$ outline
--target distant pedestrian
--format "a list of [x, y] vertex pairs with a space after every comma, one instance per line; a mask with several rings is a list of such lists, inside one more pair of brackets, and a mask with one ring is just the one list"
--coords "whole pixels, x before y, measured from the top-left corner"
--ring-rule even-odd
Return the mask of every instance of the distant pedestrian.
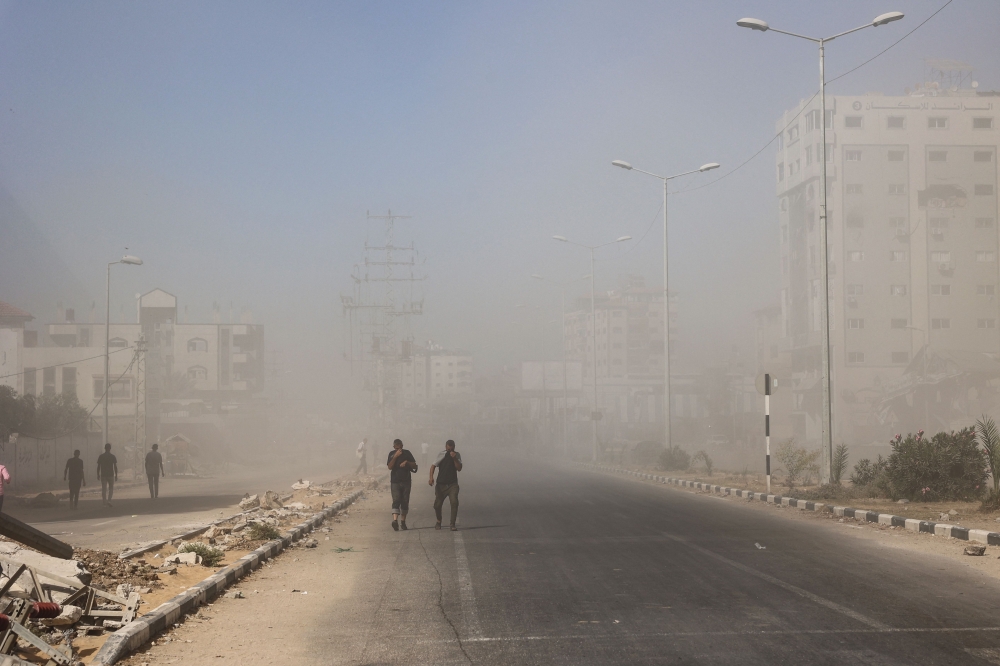
[[[434, 529], [440, 530], [442, 521], [442, 509], [445, 497], [449, 497], [451, 509], [450, 531], [457, 531], [456, 522], [459, 503], [459, 488], [457, 473], [463, 469], [461, 456], [455, 449], [455, 444], [454, 440], [447, 440], [445, 450], [438, 454], [430, 469], [429, 485], [435, 487], [435, 497], [434, 508], [437, 521]], [[435, 468], [439, 469], [436, 486], [435, 484], [434, 472]]]
[[116, 457], [110, 452], [112, 447], [111, 443], [105, 443], [105, 452], [98, 457], [97, 462], [97, 475], [101, 483], [102, 491], [102, 500], [104, 505], [110, 507], [113, 496], [114, 489], [114, 485], [117, 480], [118, 473]]
[[355, 474], [358, 475], [363, 474], [367, 475], [367, 438], [364, 438], [361, 443], [358, 444], [356, 455], [361, 460]]
[[[406, 520], [412, 483], [411, 475], [417, 471], [418, 466], [411, 452], [403, 448], [403, 442], [399, 439], [395, 439], [393, 443], [394, 450], [388, 454], [387, 467], [391, 470], [390, 474], [392, 505], [392, 526], [394, 530], [407, 530]], [[401, 517], [401, 521], [397, 523], [397, 516]]]
[[7, 469], [4, 465], [0, 464], [0, 512], [2, 512], [2, 508], [5, 488], [11, 481], [11, 477]]
[[421, 451], [422, 455], [421, 464], [426, 467], [428, 463], [428, 459], [429, 443], [427, 442], [421, 442]]
[[158, 444], [154, 443], [151, 448], [152, 450], [145, 455], [145, 467], [151, 499], [158, 498], [159, 477], [162, 471], [162, 476], [166, 476], [162, 456], [158, 451]]
[[69, 487], [69, 495], [70, 505], [72, 509], [78, 508], [79, 497], [81, 486], [86, 486], [84, 471], [84, 463], [80, 457], [81, 451], [78, 449], [73, 451], [73, 456], [67, 460], [64, 470], [64, 480], [68, 479]]

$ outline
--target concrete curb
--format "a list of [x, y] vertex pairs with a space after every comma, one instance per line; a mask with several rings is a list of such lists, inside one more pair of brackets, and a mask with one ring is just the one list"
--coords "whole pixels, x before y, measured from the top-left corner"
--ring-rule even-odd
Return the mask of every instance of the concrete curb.
[[[181, 617], [218, 598], [230, 586], [278, 555], [286, 548], [312, 531], [326, 520], [346, 508], [364, 494], [365, 488], [359, 489], [291, 529], [287, 535], [269, 542], [156, 608], [133, 621], [112, 634], [90, 662], [95, 666], [109, 666], [128, 654], [134, 651], [177, 622]], [[384, 480], [384, 475], [377, 482]]]
[[979, 542], [990, 545], [1000, 545], [1000, 533], [959, 527], [955, 525], [918, 520], [895, 515], [816, 502], [796, 499], [773, 494], [769, 494], [656, 475], [648, 473], [607, 466], [584, 463], [578, 463], [584, 467], [600, 471], [632, 476], [641, 479], [716, 493], [734, 496], [811, 511], [832, 513], [838, 516], [903, 528], [911, 531], [951, 537], [962, 540]]

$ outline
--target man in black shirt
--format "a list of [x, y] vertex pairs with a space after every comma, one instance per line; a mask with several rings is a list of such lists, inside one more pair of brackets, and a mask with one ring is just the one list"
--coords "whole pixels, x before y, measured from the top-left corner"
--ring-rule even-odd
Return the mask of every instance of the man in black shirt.
[[67, 460], [64, 470], [64, 481], [68, 478], [69, 484], [70, 502], [71, 508], [76, 509], [78, 505], [81, 485], [85, 486], [84, 467], [83, 461], [80, 457], [81, 452], [78, 449], [73, 451], [73, 457]]
[[97, 462], [97, 475], [102, 487], [102, 499], [104, 504], [110, 507], [114, 489], [114, 484], [117, 480], [118, 471], [116, 457], [110, 453], [111, 447], [111, 443], [105, 443], [105, 452], [98, 457]]
[[158, 451], [158, 444], [154, 443], [150, 452], [145, 455], [145, 469], [149, 486], [150, 496], [153, 499], [158, 498], [158, 486], [159, 478], [161, 471], [165, 477], [165, 471], [163, 465], [162, 455]]
[[[435, 487], [435, 497], [434, 508], [437, 520], [435, 529], [441, 529], [443, 503], [446, 496], [450, 499], [451, 515], [450, 527], [451, 531], [457, 531], [456, 522], [459, 503], [458, 497], [459, 491], [457, 472], [462, 470], [463, 466], [461, 456], [455, 449], [455, 444], [454, 440], [447, 440], [445, 450], [439, 454], [430, 468], [429, 484]], [[436, 487], [435, 484], [434, 473], [435, 468], [439, 469]]]
[[[412, 453], [403, 448], [403, 442], [399, 439], [395, 439], [393, 443], [393, 451], [388, 454], [387, 466], [391, 471], [392, 514], [393, 518], [391, 525], [396, 532], [401, 528], [407, 531], [406, 518], [411, 490], [411, 475], [417, 471], [417, 465]], [[397, 522], [397, 516], [401, 516], [401, 522]]]

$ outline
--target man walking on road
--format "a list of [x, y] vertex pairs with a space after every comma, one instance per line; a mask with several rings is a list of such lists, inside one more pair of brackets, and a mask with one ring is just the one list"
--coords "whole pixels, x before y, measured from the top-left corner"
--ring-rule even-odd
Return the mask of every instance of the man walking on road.
[[81, 451], [78, 449], [73, 451], [73, 457], [67, 460], [64, 470], [64, 481], [68, 478], [70, 507], [74, 509], [78, 508], [81, 485], [85, 486], [84, 465], [80, 457]]
[[[463, 467], [461, 456], [455, 449], [455, 444], [454, 440], [448, 440], [444, 451], [439, 454], [430, 468], [429, 486], [435, 486], [435, 498], [434, 507], [437, 520], [435, 529], [440, 530], [442, 521], [442, 509], [445, 497], [449, 497], [451, 509], [450, 531], [457, 531], [456, 522], [459, 503], [459, 486], [457, 478], [457, 472], [461, 471]], [[435, 484], [434, 473], [435, 468], [439, 469], [436, 487]]]
[[361, 460], [355, 474], [359, 475], [363, 473], [367, 476], [367, 445], [368, 439], [364, 438], [357, 448], [357, 457]]
[[116, 457], [110, 452], [112, 447], [111, 443], [105, 443], [105, 452], [98, 457], [97, 462], [97, 476], [101, 483], [102, 491], [102, 500], [104, 505], [110, 507], [113, 496], [114, 488], [114, 484], [117, 480], [118, 473]]
[[[388, 454], [387, 466], [391, 471], [390, 475], [392, 504], [392, 526], [394, 530], [407, 530], [406, 519], [411, 491], [411, 474], [415, 473], [418, 468], [412, 453], [403, 448], [403, 442], [399, 439], [395, 439], [393, 443], [394, 450]], [[401, 517], [401, 521], [397, 522], [397, 517]]]
[[162, 455], [158, 451], [158, 444], [154, 443], [150, 452], [145, 455], [145, 470], [147, 476], [151, 500], [158, 498], [159, 474], [166, 475], [163, 465]]

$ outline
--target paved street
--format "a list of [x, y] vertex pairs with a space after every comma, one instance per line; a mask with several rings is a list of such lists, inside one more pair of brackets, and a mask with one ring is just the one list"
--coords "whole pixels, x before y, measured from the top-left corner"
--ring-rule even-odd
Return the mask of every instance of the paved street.
[[[176, 633], [196, 646], [204, 640], [233, 646], [225, 656], [249, 664], [294, 657], [297, 663], [349, 664], [472, 663], [496, 664], [621, 663], [1000, 664], [1000, 584], [941, 558], [879, 548], [827, 525], [788, 520], [775, 512], [755, 511], [736, 503], [539, 462], [529, 458], [492, 460], [479, 451], [466, 450], [459, 532], [433, 531], [432, 490], [415, 479], [410, 532], [392, 532], [388, 524], [389, 495], [383, 491], [356, 509], [319, 549], [280, 558], [262, 581], [252, 577], [242, 587], [260, 589], [247, 600], [220, 600], [212, 625], [187, 626]], [[158, 647], [140, 658], [153, 664], [169, 663], [169, 653]], [[262, 640], [253, 619], [268, 615], [268, 640]], [[330, 545], [345, 546], [349, 540], [358, 554], [335, 554]], [[294, 588], [309, 590], [309, 598], [288, 594]]]

